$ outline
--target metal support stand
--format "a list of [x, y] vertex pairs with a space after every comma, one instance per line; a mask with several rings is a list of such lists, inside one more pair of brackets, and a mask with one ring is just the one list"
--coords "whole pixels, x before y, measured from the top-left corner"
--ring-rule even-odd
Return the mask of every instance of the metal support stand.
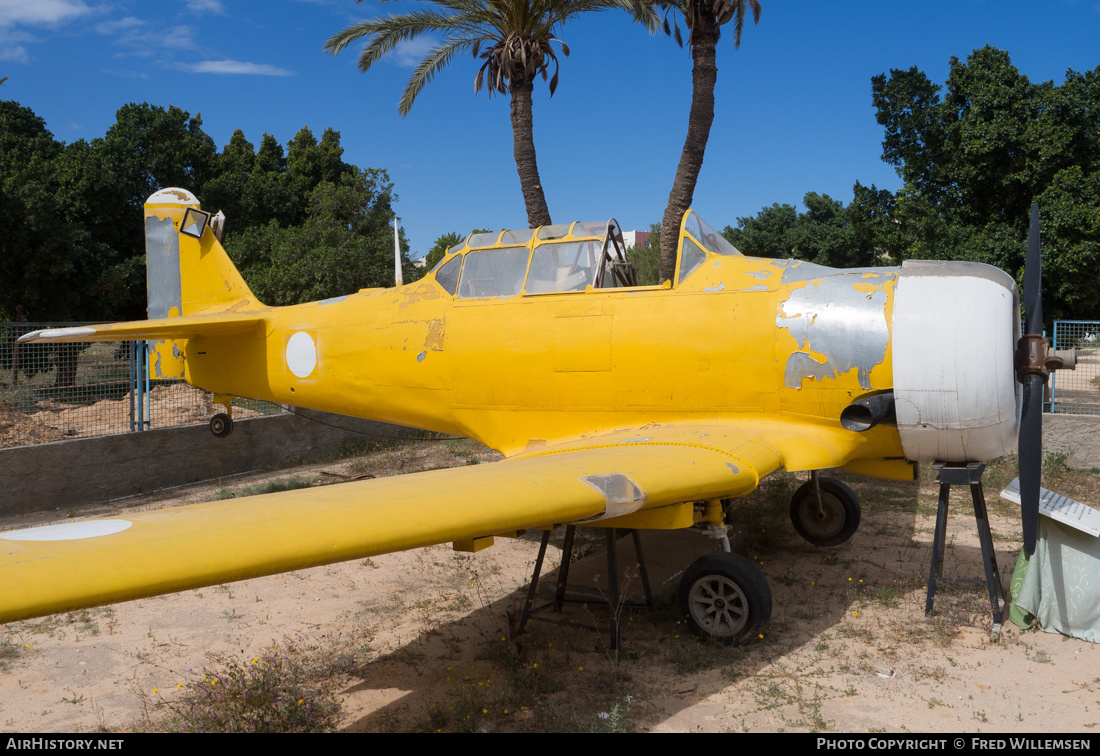
[[969, 485], [972, 495], [974, 512], [986, 576], [985, 581], [989, 594], [993, 620], [991, 640], [996, 641], [1000, 635], [1006, 599], [1006, 595], [1000, 577], [993, 545], [981, 477], [986, 466], [981, 463], [954, 464], [948, 463], [933, 463], [933, 469], [938, 471], [938, 481], [940, 485], [938, 507], [926, 601], [926, 617], [933, 613], [937, 582], [980, 583], [984, 581], [975, 579], [951, 579], [942, 577], [950, 490], [951, 485]]
[[[540, 576], [551, 531], [544, 531], [522, 615], [518, 632], [522, 634], [533, 614], [547, 608], [552, 608], [554, 612], [561, 613], [564, 603], [585, 604], [604, 604], [608, 606], [610, 617], [610, 648], [614, 650], [620, 647], [620, 611], [625, 606], [647, 606], [651, 613], [655, 612], [655, 604], [650, 585], [638, 529], [632, 532], [635, 552], [638, 559], [643, 587], [646, 598], [645, 603], [628, 602], [620, 594], [618, 566], [616, 528], [609, 528], [606, 532], [608, 561], [608, 579], [609, 595], [601, 599], [585, 598], [572, 598], [567, 596], [567, 585], [569, 570], [572, 559], [576, 525], [568, 525], [566, 531], [562, 560], [558, 577], [554, 600], [538, 607], [534, 606]], [[560, 624], [585, 627], [576, 623], [560, 622]]]

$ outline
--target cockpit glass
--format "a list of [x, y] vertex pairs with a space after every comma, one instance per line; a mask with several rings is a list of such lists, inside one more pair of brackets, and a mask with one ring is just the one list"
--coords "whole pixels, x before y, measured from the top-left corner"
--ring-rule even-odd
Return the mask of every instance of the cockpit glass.
[[572, 224], [553, 224], [555, 225], [544, 226], [539, 229], [538, 236], [539, 240], [556, 239], [560, 239], [567, 235]]
[[509, 230], [504, 232], [500, 243], [507, 244], [525, 244], [530, 240], [534, 233], [534, 229], [523, 229], [519, 230]]
[[528, 251], [526, 247], [510, 247], [487, 250], [477, 250], [466, 253], [461, 275], [458, 292], [459, 298], [474, 298], [517, 295], [521, 289], [528, 260]]
[[742, 254], [723, 236], [698, 216], [695, 212], [690, 211], [684, 225], [685, 231], [690, 234], [706, 249], [712, 253], [725, 256]]
[[680, 267], [679, 274], [677, 280], [678, 284], [698, 268], [706, 260], [706, 253], [689, 237], [685, 235], [682, 239]]
[[457, 289], [458, 281], [462, 260], [462, 256], [460, 255], [452, 258], [435, 271], [435, 279], [449, 294], [454, 295]]
[[491, 232], [476, 234], [472, 234], [467, 241], [467, 245], [472, 248], [475, 247], [487, 247], [496, 243], [501, 232]]
[[575, 237], [579, 237], [604, 236], [607, 229], [607, 221], [596, 221], [582, 222], [578, 221], [573, 225], [572, 234]]
[[598, 240], [542, 244], [535, 249], [525, 287], [527, 293], [538, 293], [584, 291], [587, 286], [593, 286], [601, 257], [602, 245]]

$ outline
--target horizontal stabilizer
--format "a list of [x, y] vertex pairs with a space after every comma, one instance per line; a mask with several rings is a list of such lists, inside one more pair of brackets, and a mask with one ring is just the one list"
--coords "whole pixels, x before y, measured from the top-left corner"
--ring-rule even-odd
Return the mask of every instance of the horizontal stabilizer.
[[146, 340], [189, 339], [199, 335], [214, 336], [228, 336], [244, 332], [263, 322], [263, 318], [253, 313], [224, 313], [217, 313], [108, 324], [99, 324], [65, 328], [38, 330], [19, 337], [18, 343], [54, 343]]
[[[1040, 488], [1039, 513], [1095, 537], [1100, 536], [1100, 511], [1062, 495], [1044, 488]], [[1001, 498], [1019, 505], [1021, 502], [1020, 481], [1017, 476], [1001, 493]]]

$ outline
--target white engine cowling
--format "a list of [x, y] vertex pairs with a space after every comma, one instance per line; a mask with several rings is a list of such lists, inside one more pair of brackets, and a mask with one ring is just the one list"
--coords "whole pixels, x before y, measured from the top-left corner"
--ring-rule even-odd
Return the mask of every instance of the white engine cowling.
[[1022, 392], [1014, 374], [1013, 353], [1020, 334], [1019, 296], [1014, 280], [1000, 269], [975, 262], [905, 261], [900, 271], [895, 290], [892, 333], [894, 393], [898, 429], [907, 459], [961, 462], [993, 459], [1016, 449]]

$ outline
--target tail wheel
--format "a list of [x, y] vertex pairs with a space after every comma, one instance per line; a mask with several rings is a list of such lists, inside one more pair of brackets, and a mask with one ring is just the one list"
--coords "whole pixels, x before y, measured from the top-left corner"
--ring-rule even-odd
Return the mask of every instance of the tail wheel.
[[690, 565], [682, 578], [679, 591], [680, 606], [693, 632], [706, 638], [726, 643], [744, 643], [756, 636], [770, 618], [772, 606], [772, 595], [766, 579], [759, 569], [743, 557], [730, 553], [719, 552], [703, 556]]
[[791, 520], [797, 532], [807, 541], [816, 546], [827, 547], [840, 545], [848, 540], [858, 529], [861, 513], [858, 497], [850, 487], [838, 480], [830, 478], [819, 478], [821, 501], [819, 506], [812, 480], [801, 486], [792, 497], [790, 508]]
[[222, 413], [215, 414], [208, 425], [214, 437], [223, 438], [229, 436], [232, 432], [234, 427], [234, 423], [232, 419], [228, 414]]

